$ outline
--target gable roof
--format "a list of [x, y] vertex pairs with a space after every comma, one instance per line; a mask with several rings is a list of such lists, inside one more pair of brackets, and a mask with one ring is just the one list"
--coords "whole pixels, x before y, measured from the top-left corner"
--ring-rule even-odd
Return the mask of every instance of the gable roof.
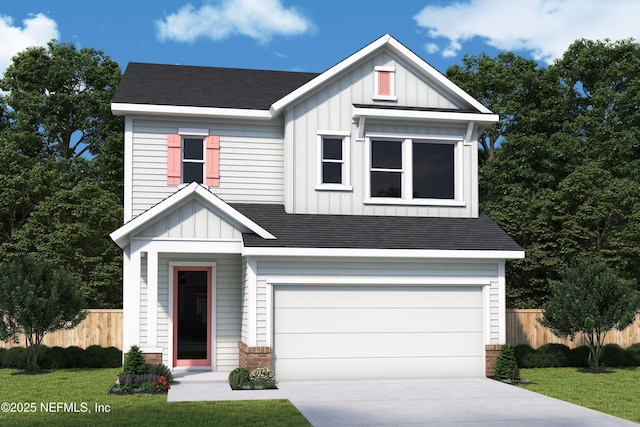
[[227, 204], [200, 184], [194, 182], [181, 189], [153, 207], [128, 222], [110, 234], [111, 239], [123, 249], [130, 243], [131, 237], [145, 229], [159, 219], [193, 198], [197, 198], [207, 207], [228, 217], [246, 232], [254, 233], [261, 238], [268, 239], [276, 239], [273, 235], [250, 219]]
[[252, 233], [243, 233], [243, 244], [245, 248], [263, 248], [332, 249], [411, 250], [455, 252], [457, 257], [461, 251], [492, 252], [500, 252], [500, 257], [509, 257], [518, 258], [524, 255], [522, 248], [517, 244], [494, 222], [485, 213], [476, 218], [419, 217], [348, 215], [287, 214], [282, 205], [248, 204], [232, 204], [234, 208], [265, 228], [277, 238], [273, 240], [266, 240]]
[[[405, 46], [391, 36], [386, 34], [352, 55], [322, 73], [311, 73], [171, 65], [130, 63], [127, 67], [112, 101], [112, 112], [117, 115], [137, 113], [180, 116], [220, 116], [230, 118], [249, 118], [269, 120], [280, 115], [287, 106], [299, 101], [376, 52], [386, 49], [404, 59], [433, 84], [457, 98], [466, 107], [458, 112], [491, 116], [480, 119], [489, 123], [497, 122], [497, 116]], [[472, 117], [467, 120], [477, 120]]]

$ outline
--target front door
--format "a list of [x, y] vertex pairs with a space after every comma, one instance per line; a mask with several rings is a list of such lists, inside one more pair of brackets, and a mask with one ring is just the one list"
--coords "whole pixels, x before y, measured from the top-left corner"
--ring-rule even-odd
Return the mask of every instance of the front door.
[[211, 366], [211, 333], [212, 329], [211, 284], [212, 267], [174, 267], [174, 308], [173, 315], [174, 321], [173, 352], [174, 366]]

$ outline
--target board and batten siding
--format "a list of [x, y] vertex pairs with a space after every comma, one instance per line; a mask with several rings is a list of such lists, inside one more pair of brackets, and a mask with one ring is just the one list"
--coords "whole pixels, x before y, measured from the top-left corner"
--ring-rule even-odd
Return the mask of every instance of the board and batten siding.
[[241, 335], [242, 309], [242, 261], [240, 255], [230, 254], [179, 254], [161, 253], [159, 257], [158, 265], [159, 269], [158, 280], [158, 346], [163, 348], [163, 363], [169, 366], [168, 351], [171, 345], [169, 338], [170, 321], [169, 316], [169, 278], [170, 270], [169, 263], [190, 262], [216, 263], [215, 274], [215, 292], [216, 352], [214, 356], [214, 371], [230, 371], [238, 366], [238, 345]]
[[238, 229], [232, 224], [213, 212], [198, 200], [191, 200], [180, 206], [139, 233], [134, 237], [150, 238], [189, 239], [193, 238], [198, 239], [211, 239], [234, 240], [242, 240], [242, 231]]
[[[365, 192], [365, 182], [369, 169], [369, 161], [366, 155], [366, 141], [356, 141], [358, 130], [353, 118], [353, 104], [377, 104], [372, 100], [374, 85], [374, 66], [395, 66], [395, 74], [397, 102], [378, 104], [430, 108], [468, 108], [456, 104], [434, 84], [411, 70], [409, 65], [387, 52], [382, 53], [360, 64], [328, 85], [308, 96], [301, 102], [288, 108], [285, 119], [285, 148], [286, 152], [285, 203], [288, 212], [301, 213], [412, 216], [470, 217], [477, 213], [478, 199], [477, 182], [475, 178], [477, 155], [475, 144], [462, 146], [462, 164], [456, 165], [462, 169], [462, 198], [467, 206], [406, 206], [401, 201], [396, 205], [379, 205], [362, 203], [369, 197]], [[318, 158], [317, 135], [318, 130], [350, 132], [351, 183], [353, 191], [331, 191], [315, 190], [320, 162]], [[378, 120], [367, 119], [364, 132], [391, 133], [402, 135], [425, 135], [460, 136], [460, 145], [466, 132], [466, 123], [460, 124], [433, 123], [429, 124], [405, 121], [382, 122]]]
[[256, 322], [258, 346], [264, 346], [272, 340], [267, 338], [268, 331], [266, 327], [270, 314], [267, 309], [267, 283], [270, 278], [277, 277], [304, 277], [304, 280], [326, 278], [329, 284], [338, 277], [364, 281], [368, 278], [380, 281], [387, 276], [391, 281], [400, 278], [405, 278], [413, 280], [421, 278], [429, 279], [438, 278], [461, 278], [460, 286], [465, 286], [464, 280], [487, 279], [491, 282], [488, 290], [489, 296], [489, 332], [487, 330], [488, 344], [499, 344], [499, 284], [498, 279], [499, 271], [498, 264], [490, 262], [459, 262], [453, 261], [431, 262], [380, 260], [374, 262], [363, 260], [346, 261], [339, 259], [323, 259], [318, 258], [304, 261], [290, 260], [257, 260], [257, 296], [258, 300]]
[[132, 218], [147, 210], [177, 191], [178, 187], [167, 185], [167, 134], [177, 134], [179, 128], [188, 128], [209, 129], [210, 134], [220, 136], [220, 186], [210, 187], [211, 191], [227, 203], [283, 203], [284, 197], [283, 188], [284, 176], [283, 128], [281, 120], [275, 120], [264, 123], [231, 121], [225, 122], [209, 122], [165, 120], [158, 120], [135, 118], [133, 122], [132, 172], [132, 183], [126, 183], [132, 187]]

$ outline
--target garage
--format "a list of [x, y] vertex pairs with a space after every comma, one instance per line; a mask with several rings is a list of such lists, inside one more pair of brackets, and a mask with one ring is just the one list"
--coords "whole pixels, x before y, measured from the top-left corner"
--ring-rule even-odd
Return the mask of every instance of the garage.
[[273, 305], [274, 311], [273, 358], [276, 374], [279, 380], [304, 379], [365, 379], [455, 377], [484, 377], [483, 297], [482, 286], [385, 286], [281, 285], [274, 286]]

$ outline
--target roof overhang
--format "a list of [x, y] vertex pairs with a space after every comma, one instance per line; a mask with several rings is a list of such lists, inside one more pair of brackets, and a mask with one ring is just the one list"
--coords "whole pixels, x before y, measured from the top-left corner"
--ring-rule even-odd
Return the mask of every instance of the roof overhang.
[[493, 260], [520, 259], [525, 257], [525, 251], [502, 251], [480, 250], [432, 250], [410, 249], [366, 249], [344, 248], [297, 248], [267, 247], [245, 247], [242, 252], [243, 256], [293, 257], [319, 257], [378, 258], [451, 259], [482, 260], [480, 259]]
[[215, 118], [240, 119], [271, 120], [273, 117], [269, 110], [262, 110], [227, 108], [201, 107], [140, 104], [119, 103], [111, 103], [111, 110], [114, 115], [122, 115], [137, 114], [155, 116], [190, 117]]
[[323, 85], [368, 56], [379, 49], [385, 47], [404, 58], [427, 76], [438, 85], [450, 91], [472, 107], [482, 113], [491, 114], [490, 110], [448, 79], [425, 61], [389, 34], [386, 34], [308, 82], [294, 91], [272, 104], [270, 110], [272, 115], [276, 116], [286, 108], [286, 106], [295, 102]]
[[272, 234], [230, 206], [199, 184], [194, 182], [183, 188], [156, 205], [125, 224], [115, 231], [110, 234], [110, 238], [123, 249], [131, 242], [131, 237], [140, 232], [188, 200], [193, 198], [197, 198], [213, 210], [225, 215], [245, 229], [256, 234], [264, 239], [277, 239]]
[[396, 109], [380, 108], [360, 107], [352, 106], [352, 115], [355, 120], [364, 117], [368, 119], [407, 120], [425, 120], [436, 121], [459, 122], [463, 123], [474, 122], [481, 126], [488, 126], [498, 122], [499, 118], [498, 114], [446, 111], [421, 110], [413, 109]]

